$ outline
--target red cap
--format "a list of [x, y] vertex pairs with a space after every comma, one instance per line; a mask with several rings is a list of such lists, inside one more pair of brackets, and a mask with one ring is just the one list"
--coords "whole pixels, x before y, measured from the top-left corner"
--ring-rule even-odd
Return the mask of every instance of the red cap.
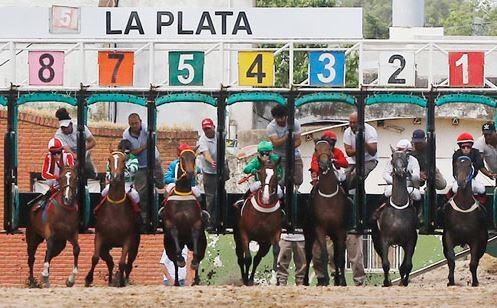
[[474, 139], [472, 135], [468, 133], [462, 133], [458, 136], [457, 141], [457, 143], [474, 143]]
[[190, 145], [183, 143], [182, 142], [179, 146], [178, 145], [177, 152], [178, 157], [181, 153], [182, 152], [186, 150], [192, 150], [192, 147], [191, 149]]
[[213, 128], [215, 127], [213, 120], [209, 118], [205, 118], [207, 119], [203, 119], [201, 123], [202, 123], [202, 129]]
[[335, 134], [336, 133], [330, 130], [328, 130], [323, 133], [322, 138], [327, 139], [335, 140], [336, 142], [337, 138], [337, 135]]

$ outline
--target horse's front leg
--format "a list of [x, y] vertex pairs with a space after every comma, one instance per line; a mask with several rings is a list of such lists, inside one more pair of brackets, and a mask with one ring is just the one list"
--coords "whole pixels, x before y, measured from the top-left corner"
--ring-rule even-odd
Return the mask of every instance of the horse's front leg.
[[43, 270], [41, 274], [42, 282], [43, 280], [44, 287], [49, 288], [50, 286], [49, 276], [50, 270], [50, 262], [55, 252], [56, 241], [53, 235], [51, 237], [47, 239], [47, 248], [44, 261]]
[[471, 256], [470, 265], [470, 269], [472, 276], [472, 287], [476, 287], [480, 284], [479, 283], [477, 276], [477, 270], [479, 263], [480, 258], [482, 257], [486, 249], [485, 245], [487, 241], [480, 241], [480, 239], [475, 239], [473, 243], [470, 244], [470, 252]]
[[[335, 286], [346, 286], [345, 271], [345, 261], [346, 239], [346, 232], [344, 232], [338, 236], [333, 240], [333, 244], [334, 254], [333, 258], [335, 266], [335, 276], [334, 278], [335, 282]], [[326, 267], [326, 262], [325, 265]]]
[[315, 242], [319, 249], [320, 254], [317, 256], [312, 256], [317, 260], [319, 260], [315, 266], [317, 265], [322, 267], [321, 270], [324, 275], [322, 278], [318, 277], [318, 286], [326, 286], [329, 284], [328, 267], [328, 257], [326, 243], [326, 235], [324, 230], [320, 227], [315, 227]]
[[129, 239], [123, 246], [121, 256], [119, 261], [117, 277], [116, 282], [117, 287], [124, 287], [125, 285], [125, 272], [127, 267], [127, 263], [126, 262], [130, 246]]
[[444, 256], [446, 257], [449, 269], [448, 280], [447, 286], [451, 286], [455, 285], [454, 276], [455, 264], [455, 260], [454, 245], [452, 239], [450, 235], [447, 231], [444, 231], [442, 238]]
[[243, 251], [243, 263], [242, 278], [243, 282], [245, 285], [249, 285], [249, 272], [252, 261], [252, 258], [250, 253], [249, 244], [250, 242], [246, 233], [241, 234], [241, 244]]
[[381, 245], [381, 252], [382, 266], [384, 273], [384, 279], [383, 286], [386, 287], [390, 287], [392, 284], [389, 278], [390, 263], [388, 258], [388, 254], [389, 246], [388, 244], [383, 237], [382, 237], [380, 245]]
[[[85, 279], [85, 287], [89, 287], [92, 285], [94, 277], [94, 272], [96, 265], [97, 265], [100, 258], [100, 253], [102, 246], [102, 241], [101, 237], [98, 232], [96, 232], [94, 242], [94, 253], [91, 260], [92, 263], [91, 268], [88, 273]], [[112, 279], [112, 272], [110, 272], [109, 281], [109, 286]]]
[[77, 273], [78, 273], [78, 259], [80, 251], [80, 247], [78, 241], [78, 237], [77, 232], [74, 237], [69, 241], [72, 245], [73, 249], [73, 256], [74, 260], [73, 269], [71, 273], [66, 281], [66, 285], [67, 287], [71, 287], [74, 285]]
[[201, 230], [195, 228], [192, 230], [193, 250], [193, 257], [191, 263], [191, 267], [193, 270], [197, 270], [199, 266], [199, 257], [198, 259], [199, 251], [199, 243]]
[[176, 226], [174, 226], [170, 229], [170, 233], [172, 237], [176, 250], [175, 254], [176, 258], [176, 262], [179, 267], [183, 267], [187, 264], [182, 254], [183, 247], [180, 246], [179, 239], [179, 234], [178, 230]]
[[249, 281], [248, 280], [248, 285], [252, 285], [254, 284], [254, 280], [256, 269], [259, 264], [264, 256], [268, 253], [271, 247], [271, 243], [259, 243], [259, 248], [257, 253], [254, 258], [253, 263], [252, 270]]
[[416, 242], [415, 240], [414, 243], [409, 243], [404, 248], [403, 246], [404, 254], [404, 258], [399, 270], [401, 275], [400, 286], [407, 286], [409, 282], [409, 275], [411, 271], [413, 266], [412, 263], [412, 258], [414, 253]]

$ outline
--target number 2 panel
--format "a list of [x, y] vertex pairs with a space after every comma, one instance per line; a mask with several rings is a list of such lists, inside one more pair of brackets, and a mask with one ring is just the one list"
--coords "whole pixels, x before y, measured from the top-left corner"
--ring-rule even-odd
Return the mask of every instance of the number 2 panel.
[[314, 51], [309, 53], [309, 84], [312, 86], [326, 86], [339, 87], [344, 86], [345, 78], [345, 53], [342, 51]]
[[99, 51], [98, 54], [99, 76], [99, 86], [133, 86], [133, 78], [134, 56], [134, 52], [108, 51]]
[[63, 85], [64, 59], [64, 51], [29, 51], [28, 57], [29, 75], [29, 85], [33, 85], [37, 86], [42, 85], [61, 86]]
[[413, 52], [396, 52], [388, 51], [386, 52], [381, 52], [379, 58], [379, 67], [378, 84], [382, 86], [412, 87], [415, 86], [415, 56]]
[[448, 56], [449, 64], [449, 85], [452, 87], [484, 87], [484, 52], [449, 52]]

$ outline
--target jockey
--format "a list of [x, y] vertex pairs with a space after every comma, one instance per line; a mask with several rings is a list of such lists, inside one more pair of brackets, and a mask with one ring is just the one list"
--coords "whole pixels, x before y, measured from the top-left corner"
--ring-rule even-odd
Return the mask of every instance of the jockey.
[[[130, 140], [122, 139], [119, 143], [118, 150], [122, 152], [126, 155], [124, 175], [125, 183], [125, 191], [128, 197], [133, 204], [132, 205], [135, 211], [139, 212], [140, 207], [139, 205], [140, 201], [140, 197], [138, 193], [133, 186], [135, 172], [138, 170], [138, 160], [135, 155], [130, 153], [132, 146]], [[105, 198], [108, 194], [110, 183], [107, 183], [101, 194]], [[110, 170], [108, 164], [107, 166], [106, 177], [107, 181], [110, 180]]]
[[[53, 193], [55, 192], [58, 185], [59, 176], [62, 169], [65, 165], [72, 167], [74, 167], [74, 158], [72, 154], [64, 150], [62, 142], [57, 138], [55, 137], [49, 140], [48, 147], [49, 152], [45, 156], [42, 169], [42, 178], [46, 180], [47, 183], [50, 187], [47, 192], [43, 195], [41, 197], [42, 202], [40, 204], [41, 208], [45, 206], [46, 202]], [[37, 198], [32, 201], [33, 202], [41, 199]]]
[[[420, 169], [419, 164], [416, 158], [410, 155], [409, 154], [407, 169], [409, 174], [408, 176], [407, 183], [408, 191], [412, 200], [416, 201], [420, 201], [422, 197], [419, 188], [413, 186], [413, 182], [419, 181], [420, 177]], [[392, 194], [392, 189], [393, 177], [392, 179], [393, 167], [391, 161], [389, 161], [383, 174], [383, 177], [388, 185], [385, 190], [385, 196], [389, 198]], [[396, 146], [396, 151], [402, 151], [406, 152], [411, 150], [412, 148], [410, 141], [406, 139], [401, 139]]]
[[[176, 183], [180, 159], [179, 158], [182, 152], [186, 150], [194, 150], [187, 144], [183, 143], [178, 146], [177, 151], [177, 156], [178, 158], [174, 160], [169, 164], [168, 169], [164, 175], [164, 184], [166, 184], [166, 193], [169, 194], [175, 186]], [[192, 180], [191, 189], [194, 196], [199, 200], [201, 196], [201, 190], [196, 185], [196, 181], [194, 177]]]
[[[344, 170], [340, 168], [348, 168], [348, 163], [344, 154], [339, 148], [335, 147], [337, 139], [336, 135], [332, 130], [328, 130], [323, 133], [322, 137], [315, 143], [317, 144], [321, 142], [326, 142], [330, 145], [330, 149], [333, 156], [333, 164], [335, 168], [335, 174], [339, 182], [344, 183], [346, 176]], [[317, 152], [315, 151], [312, 157], [310, 170], [311, 174], [311, 178], [313, 186], [318, 182], [319, 164], [319, 158]]]
[[[479, 199], [480, 203], [485, 203], [485, 185], [476, 179], [478, 171], [480, 171], [489, 178], [494, 179], [493, 175], [484, 165], [483, 159], [481, 155], [477, 149], [473, 148], [474, 140], [473, 136], [468, 133], [463, 133], [458, 136], [457, 141], [459, 148], [458, 150], [454, 152], [452, 159], [453, 171], [453, 175], [455, 179], [456, 175], [456, 170], [455, 168], [457, 159], [462, 156], [466, 156], [470, 158], [474, 170], [472, 177], [472, 190], [475, 195], [481, 196]], [[458, 188], [457, 181], [454, 181], [452, 187], [452, 192], [456, 193]]]
[[[273, 146], [271, 142], [267, 141], [261, 141], [258, 145], [258, 156], [252, 159], [246, 166], [243, 171], [246, 174], [253, 174], [257, 177], [258, 171], [264, 166], [262, 162], [268, 158], [274, 164], [278, 163], [279, 156], [273, 153]], [[258, 190], [261, 186], [260, 180], [256, 178], [256, 180], [250, 185], [249, 190], [252, 193]], [[283, 176], [283, 169], [281, 165], [278, 165], [276, 173], [279, 182]], [[277, 194], [279, 200], [283, 197], [283, 191], [279, 184]], [[244, 199], [248, 196], [249, 192], [247, 192]]]

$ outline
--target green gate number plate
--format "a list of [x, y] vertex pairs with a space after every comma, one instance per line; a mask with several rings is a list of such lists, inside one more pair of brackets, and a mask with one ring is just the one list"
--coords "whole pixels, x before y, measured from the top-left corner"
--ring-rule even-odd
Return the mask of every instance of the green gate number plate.
[[174, 86], [203, 86], [204, 59], [204, 52], [198, 51], [171, 51], [169, 54], [169, 85]]

